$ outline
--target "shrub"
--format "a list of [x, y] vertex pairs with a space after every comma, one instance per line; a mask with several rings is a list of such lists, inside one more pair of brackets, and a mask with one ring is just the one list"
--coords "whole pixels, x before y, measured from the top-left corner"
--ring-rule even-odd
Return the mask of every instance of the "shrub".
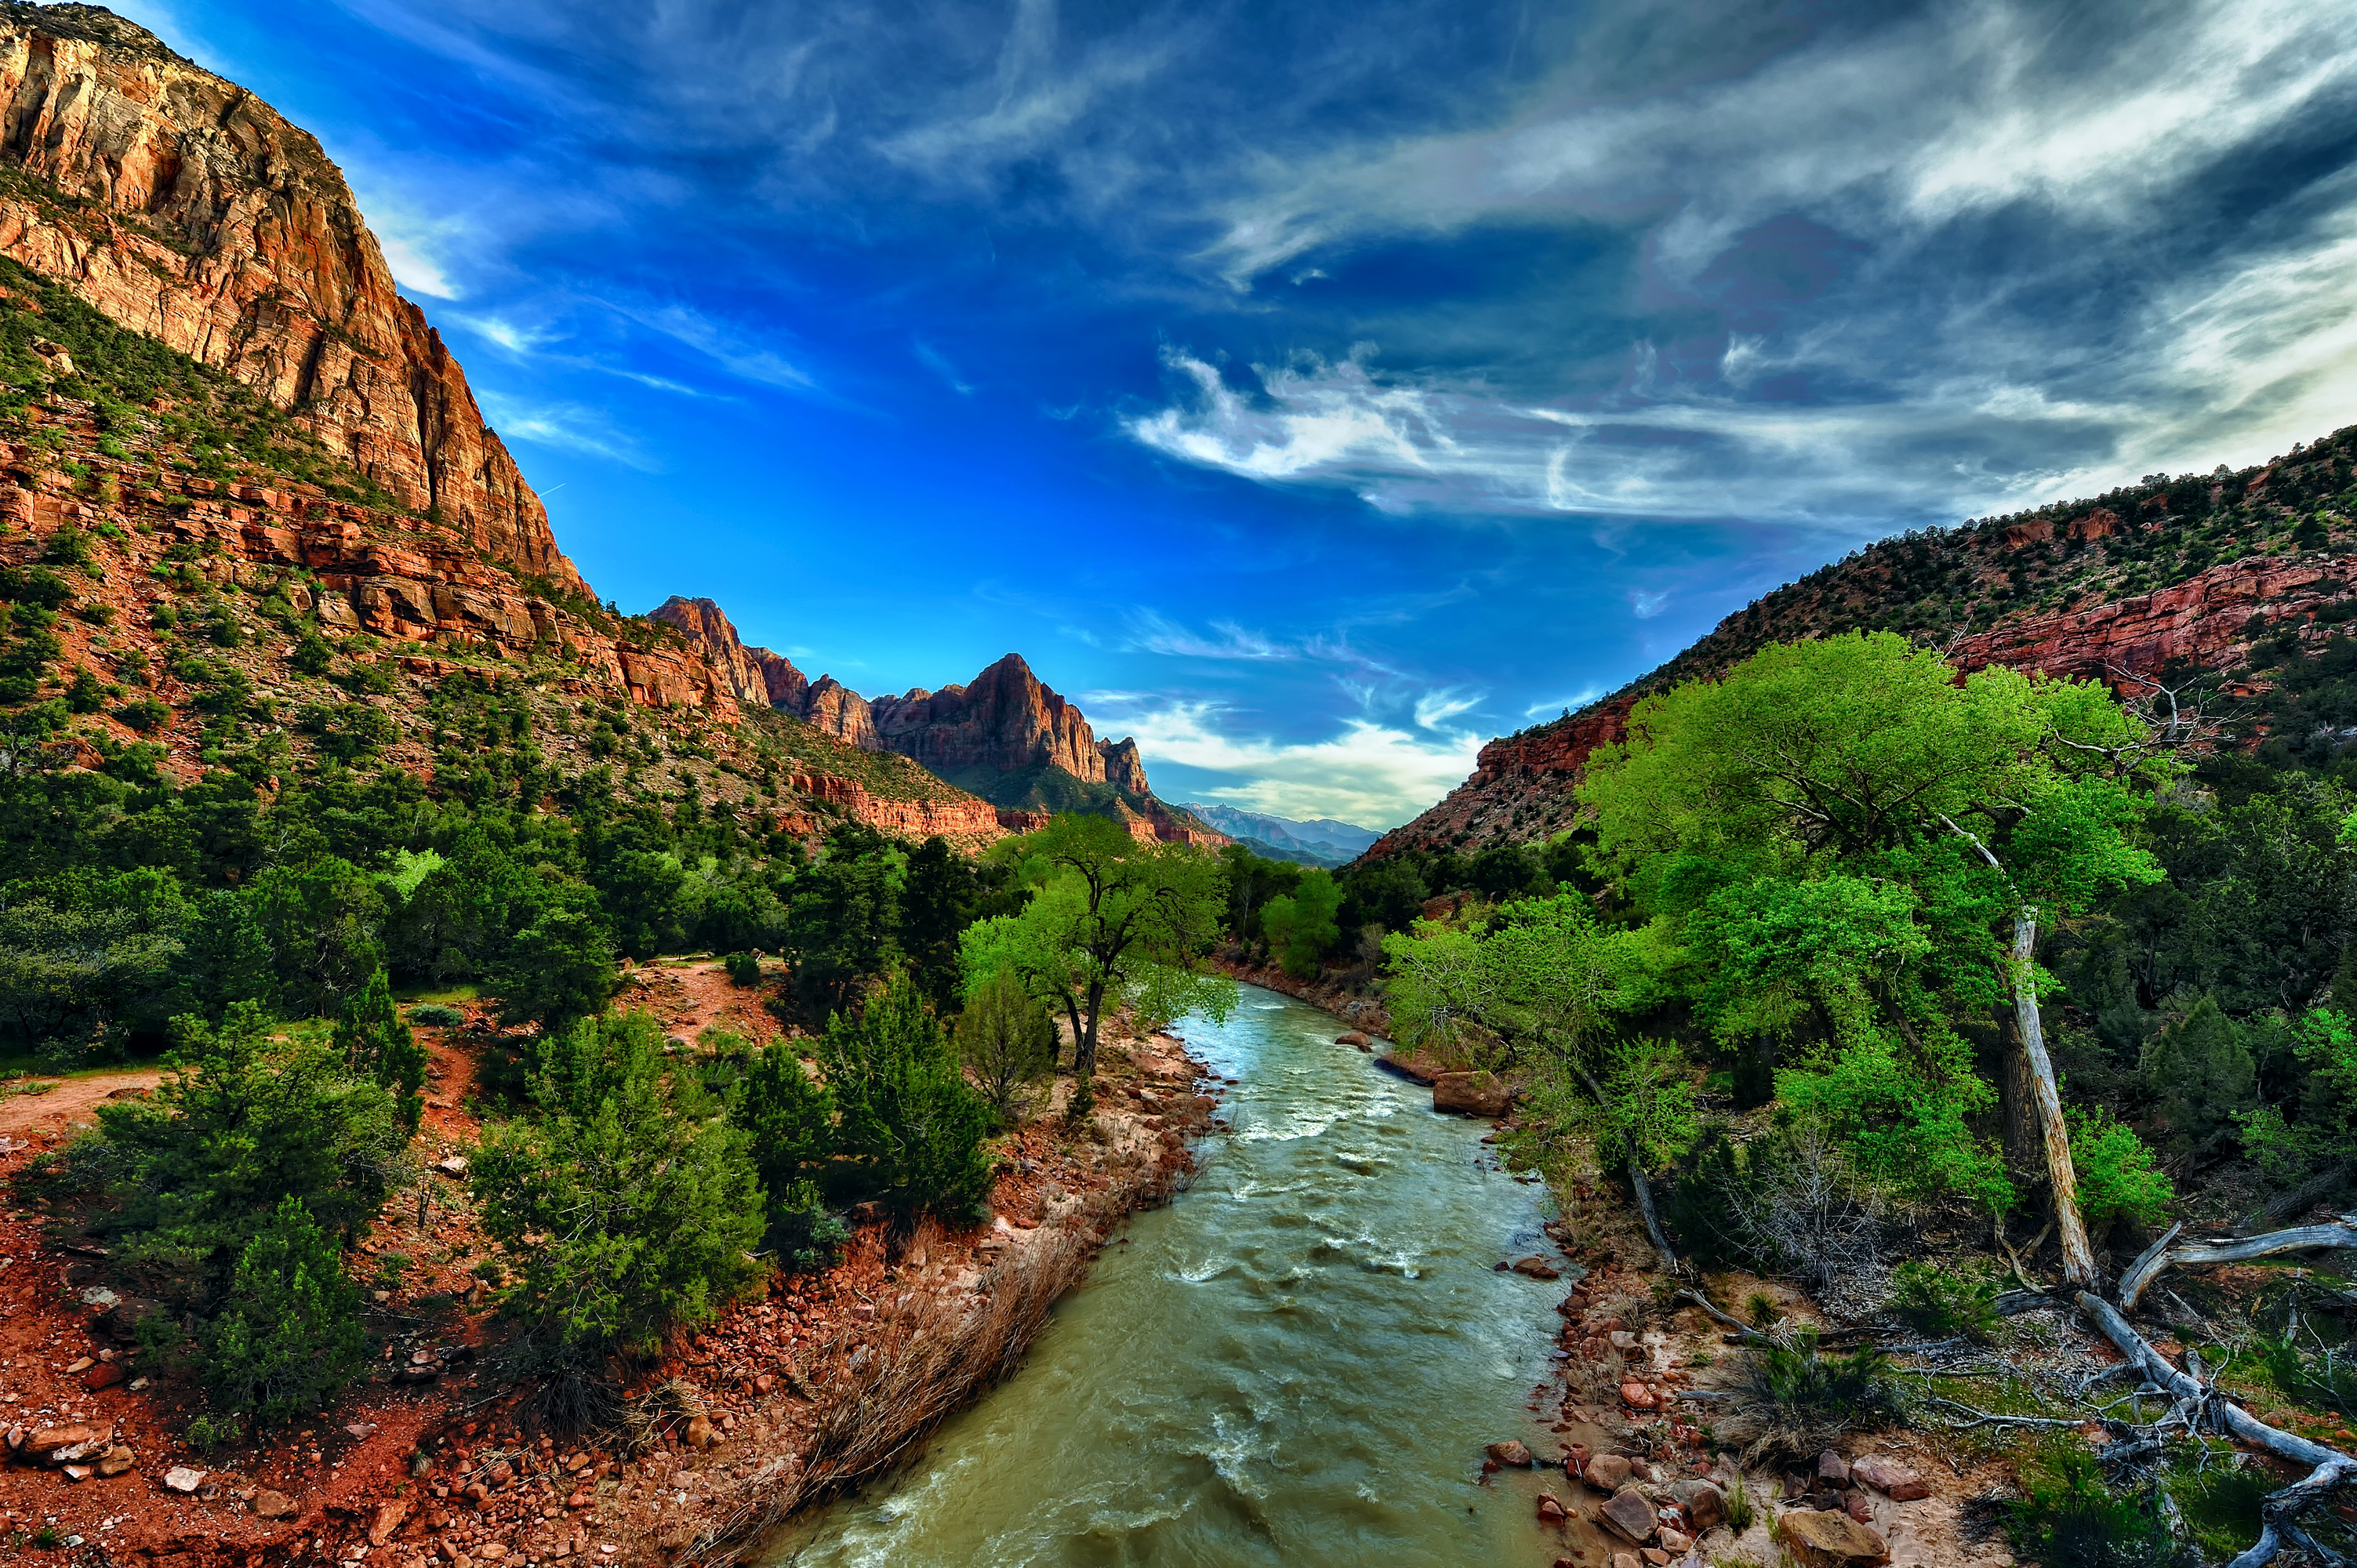
[[308, 676], [324, 675], [332, 665], [332, 648], [316, 633], [307, 631], [298, 638], [289, 658], [289, 663], [297, 672]]
[[592, 1015], [604, 1006], [615, 984], [614, 949], [605, 925], [592, 913], [566, 903], [553, 903], [510, 940], [505, 953], [487, 969], [487, 976], [498, 990], [510, 1020], [536, 1019], [552, 1026]]
[[856, 1019], [832, 1017], [822, 1048], [822, 1062], [842, 1113], [841, 1135], [844, 1151], [866, 1162], [887, 1203], [905, 1217], [924, 1209], [957, 1220], [977, 1215], [992, 1182], [993, 1161], [984, 1143], [992, 1127], [989, 1109], [966, 1083], [941, 1026], [907, 975], [898, 972]]
[[142, 734], [150, 732], [169, 719], [172, 710], [163, 703], [152, 697], [142, 697], [124, 705], [116, 711], [114, 717], [132, 729]]
[[465, 1022], [465, 1015], [457, 1009], [442, 1004], [422, 1003], [412, 1006], [407, 1015], [409, 1022], [414, 1026], [442, 1028], [457, 1027]]
[[310, 1412], [333, 1399], [367, 1362], [366, 1337], [360, 1324], [360, 1288], [346, 1276], [339, 1250], [296, 1197], [288, 1197], [242, 1251], [232, 1278], [228, 1306], [203, 1330], [199, 1369], [206, 1385], [226, 1407], [268, 1426]]
[[739, 987], [750, 987], [759, 985], [762, 977], [759, 961], [748, 951], [730, 954], [724, 961], [726, 971], [732, 983]]
[[1995, 1269], [1969, 1259], [1945, 1267], [1914, 1262], [1900, 1263], [1892, 1273], [1891, 1308], [1919, 1332], [1940, 1337], [1965, 1337], [1986, 1340], [1996, 1324], [1995, 1305], [1999, 1290]]
[[2206, 1144], [2231, 1127], [2238, 1114], [2253, 1108], [2257, 1099], [2255, 1064], [2241, 1030], [2220, 1008], [2213, 997], [2205, 994], [2179, 1020], [2156, 1034], [2144, 1048], [2141, 1069], [2169, 1126], [2187, 1147]]
[[1025, 993], [1010, 969], [1000, 969], [970, 997], [957, 1025], [956, 1038], [959, 1052], [1002, 1126], [1019, 1121], [1026, 1088], [1052, 1075], [1059, 1044], [1056, 1027], [1046, 1007]]
[[334, 1041], [350, 1071], [370, 1078], [397, 1096], [402, 1113], [413, 1133], [421, 1119], [427, 1054], [395, 1011], [386, 973], [380, 967], [347, 1005], [334, 1034]]
[[1900, 1405], [1888, 1355], [1871, 1345], [1846, 1355], [1823, 1355], [1814, 1327], [1803, 1327], [1746, 1352], [1733, 1386], [1733, 1412], [1720, 1431], [1723, 1438], [1743, 1447], [1745, 1462], [1801, 1459], [1815, 1455], [1849, 1433], [1878, 1427], [1899, 1415]]
[[2022, 1495], [2007, 1506], [2007, 1530], [2018, 1554], [2046, 1568], [2158, 1568], [2176, 1560], [2176, 1548], [2154, 1498], [2116, 1494], [2104, 1480], [2100, 1459], [2074, 1436], [2063, 1435], [2042, 1440], [2018, 1466]]
[[485, 1230], [516, 1259], [520, 1276], [506, 1300], [554, 1369], [588, 1373], [611, 1351], [649, 1352], [674, 1326], [705, 1323], [748, 1284], [757, 1271], [748, 1255], [761, 1233], [757, 1177], [744, 1138], [692, 1075], [666, 1072], [662, 1027], [645, 1013], [580, 1020], [544, 1043], [531, 1092], [542, 1114], [497, 1126], [485, 1140], [473, 1171]]
[[2158, 1222], [2175, 1195], [2171, 1180], [2154, 1166], [2154, 1153], [2133, 1130], [2097, 1108], [2073, 1119], [2070, 1131], [2072, 1158], [2080, 1184], [2079, 1206], [2090, 1231], [2101, 1235], [2117, 1218], [2126, 1217], [2147, 1226]]

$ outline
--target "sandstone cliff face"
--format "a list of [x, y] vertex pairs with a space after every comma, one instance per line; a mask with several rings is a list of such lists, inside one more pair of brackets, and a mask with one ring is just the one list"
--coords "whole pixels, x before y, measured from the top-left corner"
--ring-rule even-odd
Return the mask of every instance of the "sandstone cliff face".
[[744, 645], [736, 628], [714, 600], [673, 596], [649, 614], [680, 628], [704, 655], [728, 693], [737, 700], [808, 716], [810, 682], [790, 660], [767, 649]]
[[885, 750], [878, 741], [869, 703], [826, 674], [807, 688], [802, 716], [823, 731], [864, 749]]
[[939, 773], [978, 768], [1010, 773], [1048, 764], [1089, 783], [1106, 780], [1105, 757], [1081, 711], [1040, 682], [1019, 655], [1010, 653], [981, 672], [969, 686], [950, 685], [934, 693], [918, 688], [900, 697], [877, 697], [870, 706], [877, 743]]
[[586, 596], [589, 590], [554, 543], [543, 506], [481, 415], [462, 371], [416, 306], [403, 299], [340, 173], [314, 139], [249, 92], [176, 56], [149, 34], [94, 6], [0, 6], [0, 167], [16, 176], [0, 183], [0, 252], [66, 284], [110, 317], [230, 373], [298, 418], [354, 467], [417, 510], [430, 509], [477, 550]]

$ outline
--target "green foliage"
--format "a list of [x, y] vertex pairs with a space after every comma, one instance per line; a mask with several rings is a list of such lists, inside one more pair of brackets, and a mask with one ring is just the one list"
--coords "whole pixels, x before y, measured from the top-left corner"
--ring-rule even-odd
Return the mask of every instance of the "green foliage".
[[724, 967], [732, 983], [741, 988], [756, 986], [761, 983], [761, 970], [759, 959], [748, 951], [729, 954], [724, 961]]
[[410, 1131], [406, 1119], [383, 1087], [347, 1071], [339, 1051], [314, 1035], [275, 1040], [256, 1004], [231, 1004], [218, 1028], [193, 1015], [174, 1019], [175, 1070], [148, 1099], [102, 1104], [99, 1132], [84, 1157], [113, 1181], [121, 1207], [107, 1223], [121, 1238], [124, 1261], [199, 1300], [225, 1283], [247, 1245], [288, 1198], [334, 1235], [349, 1240], [373, 1216], [393, 1185]]
[[486, 1231], [521, 1262], [505, 1304], [552, 1357], [575, 1369], [592, 1366], [611, 1349], [650, 1353], [673, 1326], [701, 1324], [743, 1290], [756, 1272], [747, 1254], [761, 1238], [758, 1179], [742, 1133], [691, 1076], [665, 1071], [661, 1026], [646, 1014], [580, 1020], [544, 1041], [531, 1094], [541, 1114], [492, 1127], [473, 1166], [472, 1186]]
[[[731, 1107], [732, 1118], [744, 1132], [768, 1199], [771, 1245], [791, 1263], [798, 1251], [813, 1251], [816, 1181], [838, 1150], [836, 1103], [831, 1090], [813, 1078], [791, 1044], [775, 1040], [752, 1059], [736, 1090]], [[820, 1266], [804, 1260], [801, 1266]]]
[[373, 879], [340, 856], [322, 854], [296, 865], [273, 867], [256, 879], [253, 897], [255, 915], [275, 958], [280, 993], [287, 1012], [297, 1016], [328, 1013], [368, 981], [383, 964], [378, 935], [386, 916], [386, 904]]
[[445, 1028], [457, 1027], [465, 1022], [465, 1015], [458, 1009], [443, 1004], [424, 1003], [412, 1005], [407, 1014], [408, 1021], [414, 1026]]
[[1011, 970], [1001, 970], [983, 983], [969, 998], [956, 1026], [956, 1044], [961, 1057], [1001, 1126], [1021, 1121], [1028, 1087], [1048, 1079], [1054, 1070], [1059, 1044], [1055, 1025], [1045, 1006], [1026, 993]]
[[348, 1003], [332, 1036], [350, 1072], [370, 1078], [393, 1093], [409, 1129], [414, 1133], [422, 1116], [427, 1053], [395, 1010], [387, 976], [380, 968]]
[[1975, 1259], [1934, 1264], [1912, 1261], [1902, 1262], [1892, 1271], [1890, 1300], [1892, 1310], [1919, 1332], [1940, 1339], [1961, 1336], [1986, 1342], [1992, 1335], [1998, 1321], [1994, 1306], [2001, 1286], [1996, 1270]]
[[204, 1327], [199, 1367], [209, 1391], [223, 1410], [250, 1415], [263, 1426], [291, 1421], [324, 1407], [365, 1369], [368, 1341], [360, 1321], [361, 1291], [344, 1272], [339, 1246], [311, 1218], [300, 1198], [289, 1196], [242, 1251], [230, 1284], [228, 1305]]
[[929, 1211], [957, 1221], [979, 1215], [993, 1178], [994, 1157], [984, 1143], [993, 1130], [991, 1110], [967, 1084], [943, 1030], [908, 976], [896, 974], [855, 1018], [838, 1015], [830, 1021], [819, 1055], [840, 1113], [840, 1148], [864, 1163], [887, 1204], [904, 1214]]
[[897, 933], [900, 921], [895, 865], [879, 835], [862, 826], [846, 823], [830, 834], [825, 857], [795, 879], [790, 906], [787, 950], [793, 968], [795, 992], [807, 1017], [821, 1018], [847, 1006], [863, 989], [889, 970], [899, 957]]
[[605, 925], [592, 914], [572, 904], [552, 902], [505, 944], [505, 951], [487, 966], [486, 974], [502, 997], [510, 1018], [536, 1019], [550, 1026], [589, 1016], [604, 1006], [615, 985], [615, 960]]
[[2069, 1117], [2072, 1157], [2079, 1179], [2079, 1205], [2091, 1234], [2101, 1235], [2115, 1219], [2126, 1218], [2147, 1227], [2158, 1223], [2175, 1196], [2173, 1185], [2156, 1166], [2154, 1153], [2133, 1130], [2098, 1108]]
[[306, 629], [297, 639], [289, 658], [289, 664], [299, 674], [315, 677], [326, 674], [332, 666], [334, 653], [329, 644], [316, 633]]
[[2222, 1011], [2213, 996], [2203, 994], [2183, 1016], [2151, 1037], [2143, 1053], [2142, 1072], [2168, 1122], [2187, 1147], [2201, 1147], [2233, 1128], [2240, 1117], [2255, 1108], [2256, 1066], [2240, 1028]]
[[1304, 874], [1294, 894], [1270, 900], [1262, 909], [1263, 930], [1286, 973], [1300, 979], [1315, 978], [1323, 957], [1339, 940], [1340, 929], [1336, 918], [1342, 897], [1328, 870], [1312, 868]]
[[2176, 1560], [2176, 1548], [2153, 1496], [2118, 1494], [2104, 1482], [2100, 1460], [2073, 1434], [2042, 1439], [2018, 1466], [2022, 1496], [2007, 1506], [2007, 1528], [2016, 1553], [2043, 1568], [2161, 1568]]
[[1889, 1356], [1871, 1345], [1846, 1355], [1823, 1354], [1813, 1326], [1792, 1330], [1783, 1342], [1760, 1345], [1742, 1352], [1733, 1386], [1736, 1396], [1735, 1414], [1726, 1424], [1724, 1434], [1743, 1444], [1748, 1461], [1774, 1457], [1788, 1461], [1815, 1454], [1843, 1434], [1882, 1426], [1900, 1415], [1901, 1403]]

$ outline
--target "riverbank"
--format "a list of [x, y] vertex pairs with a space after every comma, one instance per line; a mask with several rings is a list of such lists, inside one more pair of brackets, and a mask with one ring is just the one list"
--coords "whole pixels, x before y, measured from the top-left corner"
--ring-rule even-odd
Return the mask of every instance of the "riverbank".
[[1223, 954], [1213, 957], [1213, 966], [1234, 980], [1280, 993], [1332, 1015], [1351, 1027], [1372, 1036], [1388, 1036], [1392, 1022], [1377, 993], [1363, 986], [1329, 978], [1322, 972], [1317, 979], [1304, 981], [1274, 965], [1254, 965]]
[[[0, 1388], [15, 1455], [69, 1427], [127, 1465], [0, 1467], [0, 1511], [8, 1529], [77, 1547], [88, 1562], [154, 1568], [271, 1568], [300, 1558], [375, 1568], [566, 1568], [716, 1558], [786, 1510], [897, 1464], [944, 1417], [1012, 1370], [1060, 1297], [1126, 1216], [1165, 1200], [1192, 1168], [1188, 1137], [1209, 1127], [1218, 1091], [1176, 1037], [1114, 1033], [1102, 1053], [1098, 1106], [1082, 1132], [1062, 1126], [1068, 1079], [1006, 1148], [988, 1223], [956, 1230], [930, 1223], [895, 1239], [880, 1216], [859, 1216], [836, 1268], [780, 1281], [767, 1297], [738, 1303], [631, 1380], [619, 1427], [590, 1436], [549, 1429], [530, 1406], [535, 1389], [498, 1375], [504, 1331], [470, 1265], [496, 1260], [474, 1229], [461, 1174], [480, 1129], [471, 1097], [477, 1057], [498, 1039], [495, 1024], [471, 1007], [465, 1025], [425, 1034], [432, 1061], [417, 1186], [392, 1199], [354, 1256], [380, 1269], [368, 1324], [385, 1347], [381, 1369], [316, 1423], [200, 1454], [185, 1441], [198, 1402], [185, 1369], [152, 1367], [108, 1331], [104, 1299], [83, 1297], [103, 1250], [44, 1230], [41, 1213], [0, 1215], [0, 1288], [7, 1295]], [[81, 1098], [63, 1097], [0, 1145], [0, 1180], [73, 1136]], [[691, 1038], [701, 975], [684, 974], [680, 1015], [664, 1016]]]

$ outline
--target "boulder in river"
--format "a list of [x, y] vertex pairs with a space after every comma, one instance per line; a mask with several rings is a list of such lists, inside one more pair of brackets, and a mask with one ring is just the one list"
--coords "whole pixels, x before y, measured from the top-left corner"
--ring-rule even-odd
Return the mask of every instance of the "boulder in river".
[[1536, 1515], [1543, 1522], [1560, 1523], [1565, 1521], [1568, 1516], [1565, 1505], [1551, 1493], [1541, 1493], [1536, 1501]]
[[1584, 1477], [1590, 1485], [1606, 1493], [1616, 1492], [1629, 1481], [1631, 1472], [1631, 1462], [1624, 1456], [1617, 1454], [1599, 1454], [1588, 1459], [1584, 1468]]
[[1534, 1463], [1533, 1455], [1527, 1445], [1519, 1440], [1509, 1439], [1489, 1444], [1486, 1450], [1487, 1455], [1501, 1466], [1529, 1468]]
[[1336, 1043], [1354, 1047], [1363, 1051], [1371, 1048], [1370, 1037], [1362, 1031], [1352, 1030], [1337, 1036]]
[[1609, 1527], [1631, 1541], [1641, 1545], [1652, 1538], [1658, 1529], [1659, 1521], [1654, 1504], [1641, 1491], [1632, 1486], [1624, 1486], [1601, 1506], [1597, 1517]]
[[1552, 1281], [1560, 1277], [1560, 1272], [1545, 1258], [1534, 1255], [1516, 1260], [1511, 1265], [1512, 1273], [1541, 1281]]
[[1513, 1096], [1510, 1088], [1495, 1074], [1484, 1071], [1439, 1073], [1432, 1079], [1434, 1110], [1490, 1118], [1503, 1117], [1512, 1107]]

